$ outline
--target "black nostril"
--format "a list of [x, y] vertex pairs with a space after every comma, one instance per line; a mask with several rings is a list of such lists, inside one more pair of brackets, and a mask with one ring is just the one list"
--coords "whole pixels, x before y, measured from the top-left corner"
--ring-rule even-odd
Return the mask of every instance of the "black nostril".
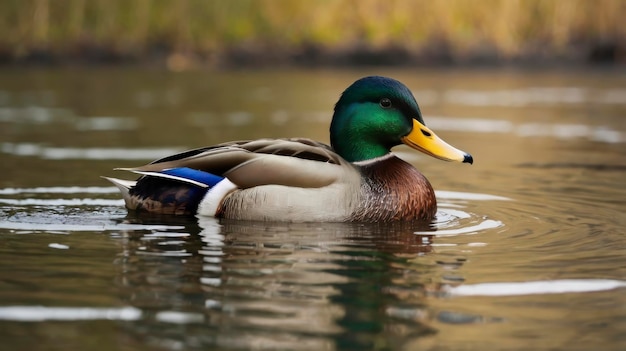
[[427, 137], [430, 137], [431, 135], [431, 133], [425, 130], [421, 129], [422, 134]]

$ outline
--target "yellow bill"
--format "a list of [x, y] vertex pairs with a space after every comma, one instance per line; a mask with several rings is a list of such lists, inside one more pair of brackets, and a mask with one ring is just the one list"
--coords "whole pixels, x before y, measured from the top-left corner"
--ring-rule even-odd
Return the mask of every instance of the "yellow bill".
[[403, 143], [430, 156], [447, 161], [454, 161], [473, 164], [473, 159], [471, 155], [453, 147], [444, 141], [428, 128], [424, 125], [415, 119], [413, 119], [413, 127], [412, 131], [401, 139]]

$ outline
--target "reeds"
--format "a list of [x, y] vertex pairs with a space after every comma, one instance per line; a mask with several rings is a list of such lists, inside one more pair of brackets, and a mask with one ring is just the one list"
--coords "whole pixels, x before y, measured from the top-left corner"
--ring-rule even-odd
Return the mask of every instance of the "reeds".
[[139, 57], [152, 53], [217, 55], [238, 48], [257, 48], [257, 54], [269, 49], [288, 52], [308, 47], [339, 51], [355, 47], [377, 49], [397, 47], [416, 55], [439, 51], [456, 61], [485, 56], [506, 60], [524, 57], [570, 57], [605, 42], [623, 49], [626, 32], [623, 20], [626, 15], [626, 0], [336, 0], [299, 1], [293, 0], [9, 0], [3, 0], [0, 4], [0, 55], [16, 59], [30, 55], [34, 52], [44, 52], [57, 57], [80, 55], [87, 48], [116, 53], [120, 56]]

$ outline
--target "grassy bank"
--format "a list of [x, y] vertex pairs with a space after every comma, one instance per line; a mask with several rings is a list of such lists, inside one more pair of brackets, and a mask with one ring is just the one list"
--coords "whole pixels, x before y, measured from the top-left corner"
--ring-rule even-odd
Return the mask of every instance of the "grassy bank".
[[622, 24], [626, 13], [626, 0], [384, 0], [329, 0], [307, 1], [281, 0], [235, 0], [225, 1], [193, 0], [3, 0], [0, 4], [0, 58], [5, 62], [63, 62], [67, 61], [104, 62], [147, 61], [162, 62], [173, 68], [183, 68], [189, 64], [212, 65], [240, 65], [281, 63], [304, 64], [379, 64], [507, 62], [626, 62], [626, 27]]

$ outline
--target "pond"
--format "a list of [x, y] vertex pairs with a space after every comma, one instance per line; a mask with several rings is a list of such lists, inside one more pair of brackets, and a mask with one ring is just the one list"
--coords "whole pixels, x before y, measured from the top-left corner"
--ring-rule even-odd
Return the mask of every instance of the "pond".
[[[626, 343], [626, 72], [622, 70], [409, 69], [210, 71], [171, 72], [135, 68], [2, 68], [0, 74], [0, 339], [7, 348], [19, 350], [202, 350], [206, 349], [305, 350], [497, 350], [620, 350]], [[401, 146], [394, 151], [422, 171], [435, 187], [440, 207], [433, 223], [355, 224], [308, 223], [298, 224], [153, 217], [128, 214], [116, 189], [99, 176], [127, 176], [112, 169], [140, 165], [175, 152], [231, 140], [300, 136], [327, 142], [332, 109], [340, 93], [357, 78], [374, 74], [391, 76], [404, 82], [415, 94], [427, 125], [446, 140], [474, 156], [474, 165], [445, 163]]]

